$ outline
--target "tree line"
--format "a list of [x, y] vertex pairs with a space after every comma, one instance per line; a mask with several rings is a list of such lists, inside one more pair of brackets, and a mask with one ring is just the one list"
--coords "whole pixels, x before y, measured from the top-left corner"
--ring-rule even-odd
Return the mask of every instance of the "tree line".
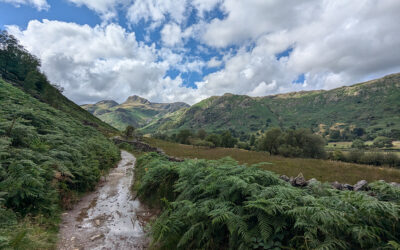
[[222, 147], [231, 148], [235, 147], [248, 150], [266, 151], [273, 155], [281, 155], [287, 157], [298, 157], [321, 158], [327, 157], [324, 147], [326, 143], [324, 139], [320, 136], [312, 133], [310, 130], [304, 129], [292, 129], [284, 131], [279, 128], [273, 128], [267, 131], [257, 139], [254, 134], [247, 137], [250, 139], [246, 141], [242, 141], [232, 135], [231, 131], [227, 130], [220, 133], [212, 133], [208, 134], [204, 129], [200, 129], [196, 132], [186, 129], [181, 130], [177, 133], [170, 135], [159, 133], [153, 134], [154, 138], [185, 144], [197, 146], [212, 147]]

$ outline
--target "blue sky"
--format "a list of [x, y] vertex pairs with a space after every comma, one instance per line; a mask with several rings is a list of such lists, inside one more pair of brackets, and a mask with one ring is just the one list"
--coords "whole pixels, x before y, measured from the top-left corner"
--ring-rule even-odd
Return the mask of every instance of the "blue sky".
[[[88, 8], [84, 5], [80, 6], [64, 0], [59, 1], [55, 0], [48, 0], [47, 2], [51, 7], [47, 10], [39, 10], [31, 5], [18, 5], [0, 2], [0, 24], [3, 30], [8, 25], [16, 25], [25, 30], [30, 20], [41, 20], [45, 19], [52, 20], [56, 20], [66, 22], [71, 22], [83, 25], [88, 25], [92, 27], [102, 24], [102, 19], [93, 11]], [[150, 45], [154, 43], [158, 50], [162, 47], [160, 33], [162, 25], [154, 29], [149, 29], [151, 23], [144, 20], [133, 24], [126, 20], [123, 10], [117, 9], [118, 17], [112, 21], [117, 23], [122, 27], [127, 30], [135, 33], [137, 41]], [[182, 72], [172, 66], [164, 75], [174, 79], [181, 74], [183, 82], [182, 85], [191, 88], [197, 88], [196, 82], [202, 81], [204, 76], [216, 71], [220, 67], [208, 68], [202, 68], [200, 72], [196, 71], [188, 71]], [[208, 60], [214, 57], [220, 58], [224, 51], [218, 51], [208, 47], [206, 51], [200, 51], [196, 49], [200, 43], [193, 38], [186, 42], [182, 48], [187, 50], [184, 54], [184, 63], [193, 61], [197, 56], [204, 60]], [[180, 26], [184, 27], [189, 27], [197, 23], [199, 19], [196, 14], [197, 10], [193, 8], [188, 15], [187, 21]], [[220, 19], [224, 19], [224, 15], [217, 7], [212, 10], [205, 13], [205, 20], [211, 20], [215, 18]], [[172, 19], [167, 15], [163, 23], [168, 23]]]
[[78, 103], [91, 103], [106, 99], [113, 99], [119, 102], [134, 94], [159, 102], [184, 101], [191, 104], [213, 95], [221, 95], [227, 92], [255, 96], [262, 96], [293, 91], [320, 89], [329, 89], [371, 79], [400, 71], [400, 38], [397, 25], [400, 21], [400, 2], [385, 0], [380, 1], [358, 0], [349, 2], [345, 0], [309, 1], [289, 0], [285, 1], [267, 0], [263, 1], [255, 0], [242, 1], [234, 0], [68, 0], [0, 0], [0, 27], [17, 37], [26, 48], [42, 60], [42, 69], [51, 81], [64, 86], [66, 96]]

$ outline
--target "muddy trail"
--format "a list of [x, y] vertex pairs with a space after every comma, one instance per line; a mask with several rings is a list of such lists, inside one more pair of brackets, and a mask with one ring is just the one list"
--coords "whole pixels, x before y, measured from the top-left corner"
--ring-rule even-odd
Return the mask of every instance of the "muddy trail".
[[104, 178], [98, 186], [95, 191], [85, 196], [75, 205], [74, 209], [63, 214], [59, 237], [58, 249], [62, 250], [103, 249], [147, 249], [149, 241], [145, 231], [145, 224], [151, 217], [153, 213], [136, 199], [134, 199], [131, 192], [131, 188], [133, 181], [134, 168], [136, 159], [133, 155], [123, 150], [121, 154], [122, 159], [119, 163], [117, 168], [112, 169], [106, 178]]

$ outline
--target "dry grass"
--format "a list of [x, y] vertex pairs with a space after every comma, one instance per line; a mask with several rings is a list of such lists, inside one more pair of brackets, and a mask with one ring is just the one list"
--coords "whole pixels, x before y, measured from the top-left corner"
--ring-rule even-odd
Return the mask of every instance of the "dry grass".
[[321, 181], [336, 181], [353, 184], [362, 179], [369, 181], [382, 180], [400, 182], [400, 170], [389, 168], [385, 168], [326, 160], [295, 158], [288, 158], [277, 156], [270, 156], [264, 152], [259, 152], [237, 149], [219, 148], [211, 149], [194, 147], [189, 145], [185, 145], [168, 142], [150, 138], [145, 138], [146, 141], [153, 146], [161, 148], [169, 155], [182, 158], [218, 159], [224, 157], [229, 156], [235, 159], [242, 164], [253, 164], [263, 162], [273, 163], [261, 166], [262, 169], [269, 170], [279, 174], [284, 174], [290, 176], [296, 176], [301, 172], [307, 179], [316, 178]]

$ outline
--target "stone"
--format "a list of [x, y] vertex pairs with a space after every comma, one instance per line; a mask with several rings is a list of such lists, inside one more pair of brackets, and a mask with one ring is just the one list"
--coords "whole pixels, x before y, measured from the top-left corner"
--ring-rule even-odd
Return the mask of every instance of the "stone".
[[350, 191], [354, 190], [354, 187], [352, 185], [348, 184], [344, 184], [343, 186], [344, 190], [349, 190]]
[[100, 235], [95, 235], [90, 238], [92, 242], [93, 241], [94, 241], [103, 237], [103, 235], [99, 234]]
[[360, 191], [367, 190], [368, 188], [368, 182], [365, 180], [361, 180], [355, 184], [354, 187], [354, 191]]
[[300, 174], [295, 178], [294, 179], [294, 186], [302, 187], [307, 185], [307, 183], [302, 173], [298, 173]]
[[319, 181], [315, 178], [313, 178], [307, 181], [307, 185], [313, 184], [318, 182]]
[[294, 182], [294, 178], [292, 177], [289, 178], [289, 183], [294, 186], [295, 185]]
[[339, 190], [343, 190], [344, 187], [342, 186], [344, 185], [336, 181], [332, 183], [331, 182], [331, 186], [335, 189]]
[[392, 182], [389, 184], [392, 185], [392, 186], [400, 188], [400, 183]]
[[96, 226], [100, 226], [100, 220], [96, 219], [98, 220], [95, 220], [95, 222]]
[[279, 178], [287, 182], [289, 182], [290, 178], [289, 177], [285, 175], [281, 175]]

